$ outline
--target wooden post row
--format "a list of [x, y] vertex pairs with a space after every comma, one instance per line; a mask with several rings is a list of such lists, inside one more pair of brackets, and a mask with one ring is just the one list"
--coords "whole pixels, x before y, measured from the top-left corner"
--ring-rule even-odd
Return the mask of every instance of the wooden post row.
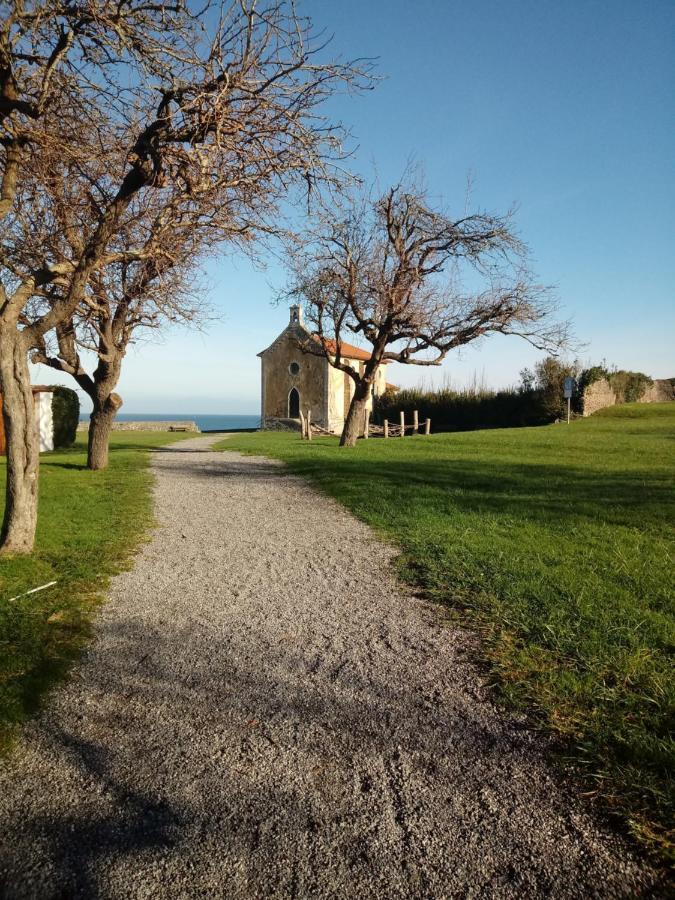
[[400, 426], [401, 432], [400, 436], [403, 437], [405, 436], [405, 415], [404, 411], [400, 411]]
[[364, 436], [365, 440], [369, 438], [369, 428], [370, 410], [366, 409], [365, 412], [365, 419]]
[[425, 422], [425, 435], [430, 435], [430, 429], [431, 425], [430, 418], [427, 418]]
[[389, 436], [388, 420], [384, 419], [383, 427], [384, 431], [383, 435], [386, 440]]
[[419, 428], [418, 411], [414, 409], [413, 414], [413, 433], [417, 435]]
[[306, 435], [305, 424], [305, 419], [303, 415], [301, 409], [299, 412], [301, 424], [301, 440], [304, 440]]
[[311, 409], [307, 409], [307, 438], [310, 442], [312, 440], [311, 425]]

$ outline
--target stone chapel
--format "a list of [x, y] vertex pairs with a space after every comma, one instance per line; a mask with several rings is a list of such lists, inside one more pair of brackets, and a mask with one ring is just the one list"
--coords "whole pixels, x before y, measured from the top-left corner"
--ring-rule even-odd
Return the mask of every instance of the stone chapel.
[[[297, 344], [313, 337], [304, 324], [301, 306], [291, 306], [289, 324], [269, 347], [258, 354], [261, 360], [261, 428], [273, 428], [284, 420], [299, 420], [301, 410], [304, 416], [311, 410], [311, 421], [334, 433], [342, 431], [354, 389], [354, 382], [347, 373], [335, 368], [327, 358], [302, 351]], [[361, 372], [370, 355], [360, 348], [342, 342], [342, 357]], [[378, 368], [370, 402], [386, 390], [385, 363]]]

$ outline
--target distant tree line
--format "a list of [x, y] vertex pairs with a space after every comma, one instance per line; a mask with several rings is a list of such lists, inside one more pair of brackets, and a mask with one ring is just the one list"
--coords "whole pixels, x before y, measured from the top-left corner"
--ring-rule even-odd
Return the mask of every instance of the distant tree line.
[[421, 419], [430, 418], [435, 432], [472, 430], [476, 429], [544, 425], [566, 417], [566, 401], [564, 397], [564, 379], [573, 376], [576, 385], [572, 400], [572, 409], [575, 414], [583, 413], [583, 392], [595, 382], [606, 378], [620, 403], [639, 401], [653, 380], [643, 373], [608, 368], [605, 364], [583, 368], [578, 361], [565, 361], [549, 355], [530, 369], [525, 368], [520, 372], [520, 385], [496, 391], [477, 386], [459, 390], [444, 387], [438, 390], [410, 389], [399, 391], [388, 391], [375, 401], [374, 420], [381, 423], [385, 418], [396, 421], [401, 410], [410, 415], [417, 409]]

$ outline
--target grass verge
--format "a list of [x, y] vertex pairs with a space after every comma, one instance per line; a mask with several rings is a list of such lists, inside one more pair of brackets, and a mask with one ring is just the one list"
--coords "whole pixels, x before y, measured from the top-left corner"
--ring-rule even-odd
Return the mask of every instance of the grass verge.
[[[186, 437], [181, 434], [118, 432], [112, 435], [109, 469], [94, 473], [86, 469], [86, 448], [80, 440], [72, 449], [57, 451], [41, 456], [39, 520], [35, 553], [29, 556], [0, 559], [0, 750], [8, 749], [17, 726], [37, 709], [46, 691], [65, 674], [90, 634], [92, 617], [111, 576], [124, 568], [152, 521], [151, 475], [148, 468], [149, 449]], [[10, 602], [10, 598], [51, 581], [58, 582], [51, 588]], [[4, 484], [4, 458], [0, 458], [0, 478]]]
[[491, 674], [505, 700], [524, 708], [563, 737], [564, 754], [583, 773], [588, 790], [601, 798], [644, 844], [673, 859], [675, 745], [673, 738], [675, 624], [673, 571], [675, 454], [675, 403], [621, 406], [567, 425], [363, 441], [352, 451], [339, 449], [333, 437], [302, 442], [296, 434], [260, 433], [227, 438], [217, 448], [274, 457], [313, 482], [401, 546], [400, 574], [481, 630]]

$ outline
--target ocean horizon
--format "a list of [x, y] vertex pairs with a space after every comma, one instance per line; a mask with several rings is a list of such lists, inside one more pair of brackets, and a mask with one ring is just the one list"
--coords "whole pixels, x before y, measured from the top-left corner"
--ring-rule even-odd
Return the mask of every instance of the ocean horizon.
[[[193, 421], [201, 431], [232, 430], [257, 428], [260, 423], [260, 414], [252, 414], [239, 415], [231, 414], [195, 414], [187, 413], [179, 414], [169, 413], [163, 414], [121, 413], [116, 416], [116, 420], [124, 422], [151, 421]], [[80, 414], [80, 422], [89, 422], [89, 413]]]

